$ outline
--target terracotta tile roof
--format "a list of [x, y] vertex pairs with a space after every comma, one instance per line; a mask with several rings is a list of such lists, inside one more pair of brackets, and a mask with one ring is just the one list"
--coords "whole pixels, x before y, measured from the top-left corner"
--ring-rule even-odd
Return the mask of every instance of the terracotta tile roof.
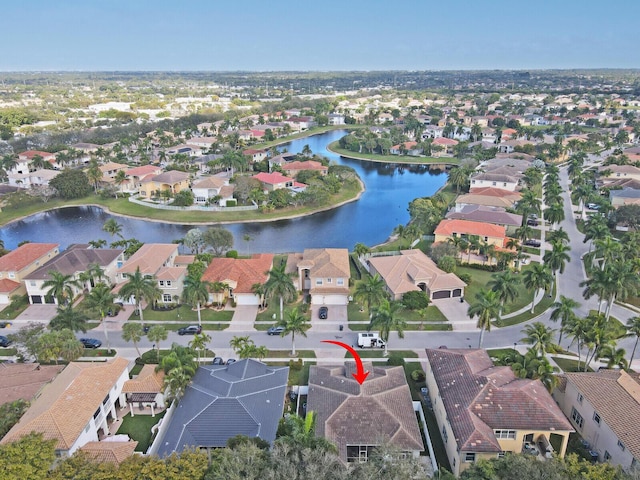
[[9, 294], [17, 289], [21, 287], [22, 284], [9, 279], [0, 279], [0, 293], [4, 293]]
[[295, 161], [288, 163], [283, 166], [283, 169], [287, 171], [310, 170], [314, 170], [323, 171], [329, 169], [321, 163], [316, 161], [308, 160], [310, 161]]
[[31, 401], [41, 388], [53, 379], [65, 367], [61, 365], [42, 366], [36, 363], [0, 363], [0, 405], [20, 399]]
[[439, 137], [435, 139], [431, 142], [435, 145], [455, 146], [459, 143], [457, 140], [451, 139], [444, 137]]
[[164, 370], [155, 371], [155, 365], [146, 364], [135, 378], [125, 382], [122, 391], [124, 393], [159, 393], [164, 390], [163, 383], [165, 375]]
[[534, 430], [545, 431], [574, 431], [571, 425], [553, 399], [539, 380], [520, 379], [516, 377], [510, 367], [495, 367], [485, 350], [427, 349], [428, 366], [432, 372], [458, 447], [460, 451], [481, 452], [498, 452], [502, 450], [492, 431], [498, 429]]
[[135, 273], [136, 269], [139, 267], [142, 274], [150, 275], [154, 275], [162, 268], [164, 264], [178, 248], [178, 244], [144, 244], [137, 252], [132, 255], [118, 271], [118, 273]]
[[18, 272], [33, 262], [42, 257], [52, 250], [58, 249], [59, 244], [49, 243], [27, 243], [1, 257], [0, 258], [0, 272], [4, 272], [13, 271]]
[[158, 280], [170, 280], [177, 281], [182, 277], [186, 275], [187, 271], [186, 267], [161, 267], [156, 273], [155, 275]]
[[369, 262], [381, 276], [394, 295], [399, 295], [411, 291], [421, 291], [417, 284], [424, 282], [431, 292], [446, 289], [463, 288], [467, 285], [453, 273], [447, 273], [439, 269], [431, 259], [419, 250], [402, 250], [401, 255], [370, 257]]
[[99, 167], [100, 171], [104, 173], [113, 170], [123, 170], [129, 167], [125, 164], [114, 163], [116, 162], [109, 162], [105, 164], [100, 166]]
[[241, 293], [252, 293], [251, 287], [256, 283], [264, 284], [268, 278], [268, 271], [272, 268], [274, 254], [255, 254], [249, 259], [214, 258], [202, 276], [202, 279], [210, 282], [219, 282], [232, 281], [237, 283], [234, 292]]
[[567, 382], [573, 384], [584, 397], [594, 408], [603, 420], [611, 429], [619, 439], [629, 450], [635, 458], [640, 458], [640, 409], [640, 376], [636, 374], [631, 375], [624, 371], [612, 370], [602, 370], [598, 372], [578, 373], [565, 373]]
[[504, 238], [506, 233], [505, 227], [498, 225], [477, 222], [465, 220], [445, 219], [439, 223], [434, 232], [437, 235], [450, 236], [454, 234], [479, 235], [477, 236], [485, 237]]
[[469, 194], [479, 195], [484, 196], [489, 196], [508, 199], [512, 201], [517, 201], [521, 199], [521, 194], [507, 190], [497, 188], [493, 187], [482, 187], [478, 188], [470, 188]]
[[99, 463], [104, 463], [106, 462], [118, 465], [128, 458], [132, 456], [138, 443], [137, 441], [122, 442], [110, 441], [101, 441], [97, 442], [89, 442], [79, 449], [86, 453], [89, 458]]
[[350, 278], [350, 270], [348, 249], [338, 249], [326, 248], [324, 249], [305, 249], [303, 253], [302, 260], [298, 262], [298, 268], [308, 268], [310, 271], [310, 277], [335, 278], [335, 277]]
[[94, 249], [82, 244], [79, 244], [71, 246], [36, 270], [26, 276], [25, 279], [49, 279], [49, 271], [54, 270], [66, 275], [72, 275], [78, 272], [86, 271], [90, 264], [97, 264], [104, 268], [112, 263], [115, 259], [123, 253], [124, 249]]
[[210, 176], [212, 177], [207, 177], [192, 184], [192, 188], [209, 189], [218, 189], [223, 187], [227, 182], [226, 180], [215, 176]]
[[195, 260], [195, 255], [177, 255], [174, 260], [174, 264], [177, 266], [186, 266], [189, 264], [193, 263]]
[[50, 157], [54, 155], [53, 153], [42, 151], [33, 150], [30, 150], [19, 153], [20, 158], [21, 157], [25, 157], [30, 160], [31, 160], [36, 156], [40, 156], [44, 158]]
[[136, 167], [126, 170], [126, 176], [133, 176], [142, 177], [147, 175], [152, 174], [156, 175], [162, 173], [162, 168], [158, 166], [150, 165], [146, 165], [142, 166]]
[[373, 367], [372, 362], [364, 362], [365, 371], [371, 372], [365, 382], [360, 386], [350, 374], [355, 372], [355, 362], [348, 362], [343, 366], [310, 366], [309, 391], [307, 399], [307, 410], [317, 412], [316, 436], [326, 438], [337, 445], [339, 455], [343, 462], [347, 460], [347, 445], [371, 445], [383, 439], [406, 451], [423, 451], [424, 447], [413, 408], [410, 393], [402, 367]]
[[20, 420], [7, 434], [0, 443], [9, 443], [33, 431], [43, 433], [44, 439], [57, 439], [56, 449], [67, 450], [71, 448], [83, 431], [106, 396], [123, 373], [128, 370], [128, 361], [120, 356], [105, 363], [72, 362], [49, 384], [44, 387], [39, 397], [33, 401], [30, 407]]
[[294, 182], [294, 179], [285, 176], [279, 172], [275, 172], [271, 173], [262, 172], [251, 177], [258, 180], [263, 183], [272, 185], [281, 183], [290, 182]]

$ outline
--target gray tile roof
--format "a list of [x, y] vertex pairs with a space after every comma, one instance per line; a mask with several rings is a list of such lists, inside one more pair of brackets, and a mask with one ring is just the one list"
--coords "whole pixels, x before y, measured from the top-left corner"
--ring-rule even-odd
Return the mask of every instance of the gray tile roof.
[[348, 362], [343, 366], [311, 366], [307, 402], [307, 411], [313, 411], [317, 414], [316, 425], [316, 435], [324, 437], [336, 444], [341, 460], [346, 461], [347, 445], [375, 445], [387, 440], [405, 451], [422, 451], [424, 448], [403, 367], [375, 367], [369, 362], [364, 362], [364, 368], [371, 373], [362, 385], [358, 384], [351, 374], [356, 372], [354, 362]]
[[53, 270], [65, 275], [72, 275], [78, 272], [86, 271], [90, 264], [97, 264], [102, 267], [110, 265], [117, 257], [123, 253], [124, 249], [94, 249], [85, 244], [76, 244], [68, 247], [68, 249], [62, 252], [28, 275], [24, 278], [36, 280], [49, 279], [49, 271]]
[[158, 455], [162, 456], [181, 451], [188, 447], [225, 447], [228, 439], [240, 434], [273, 442], [283, 410], [288, 378], [288, 367], [272, 367], [248, 358], [227, 366], [209, 365], [200, 367], [172, 415], [163, 437], [159, 439]]
[[463, 207], [458, 211], [452, 210], [446, 214], [446, 219], [452, 219], [467, 220], [506, 226], [514, 226], [519, 227], [522, 223], [522, 216], [517, 214], [506, 212], [504, 208], [470, 204]]

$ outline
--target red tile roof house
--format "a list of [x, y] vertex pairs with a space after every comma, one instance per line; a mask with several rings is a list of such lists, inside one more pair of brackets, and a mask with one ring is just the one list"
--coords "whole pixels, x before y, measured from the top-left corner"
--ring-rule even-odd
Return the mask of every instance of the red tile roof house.
[[213, 176], [203, 178], [193, 183], [191, 187], [194, 197], [194, 203], [202, 205], [207, 203], [211, 204], [214, 198], [218, 198], [216, 202], [219, 206], [226, 206], [226, 202], [230, 200], [236, 200], [233, 198], [234, 186], [229, 184], [229, 179]]
[[12, 295], [26, 295], [26, 289], [23, 281], [26, 276], [34, 271], [42, 265], [59, 254], [59, 244], [28, 243], [19, 247], [0, 258], [0, 305], [6, 305], [10, 303]]
[[227, 295], [238, 305], [261, 305], [264, 299], [254, 293], [252, 288], [254, 284], [264, 284], [268, 279], [268, 273], [273, 265], [273, 254], [254, 254], [250, 259], [214, 258], [201, 277], [204, 281], [225, 283], [228, 287], [226, 292], [210, 292], [210, 303], [223, 303]]
[[126, 172], [128, 182], [122, 185], [123, 192], [134, 193], [138, 193], [141, 181], [146, 177], [152, 178], [157, 175], [161, 174], [163, 171], [162, 167], [153, 165], [144, 165], [126, 170]]
[[477, 205], [482, 205], [492, 207], [512, 208], [522, 197], [520, 193], [510, 191], [493, 187], [484, 187], [480, 188], [472, 188], [468, 194], [461, 195], [456, 198], [455, 205], [456, 210], [459, 210], [465, 206], [470, 204]]
[[308, 170], [317, 171], [323, 176], [327, 175], [328, 171], [328, 167], [319, 162], [311, 160], [306, 161], [295, 161], [284, 164], [282, 167], [285, 173], [290, 176], [294, 177], [301, 171]]
[[23, 174], [35, 171], [37, 169], [31, 165], [34, 157], [39, 156], [45, 161], [49, 162], [53, 160], [55, 162], [55, 154], [43, 151], [29, 150], [18, 154], [18, 158], [15, 167], [7, 171], [7, 173]]
[[418, 156], [422, 153], [422, 149], [417, 147], [417, 142], [413, 141], [409, 141], [402, 144], [398, 144], [391, 147], [389, 153], [393, 155], [401, 155], [401, 146], [404, 146], [404, 150], [406, 151], [406, 155], [414, 156]]
[[[241, 153], [245, 156], [251, 157], [251, 163], [261, 162], [267, 158], [267, 151], [263, 149], [246, 149]], [[265, 132], [259, 132], [263, 134]]]
[[278, 172], [268, 173], [262, 172], [252, 177], [261, 182], [265, 191], [268, 192], [284, 188], [293, 189], [302, 189], [306, 188], [306, 185], [295, 181], [295, 179], [287, 177]]
[[438, 152], [438, 148], [432, 149], [432, 156], [437, 157], [449, 156], [453, 156], [454, 152], [453, 147], [459, 143], [457, 140], [451, 139], [444, 137], [440, 137], [433, 140], [432, 146], [440, 147], [443, 149]]
[[505, 452], [534, 454], [539, 458], [549, 458], [557, 447], [556, 454], [564, 458], [570, 434], [574, 429], [539, 379], [535, 380], [517, 378], [509, 366], [495, 366], [485, 349], [426, 349], [426, 383], [433, 409], [453, 474], [457, 476], [471, 464], [482, 459], [500, 458]]

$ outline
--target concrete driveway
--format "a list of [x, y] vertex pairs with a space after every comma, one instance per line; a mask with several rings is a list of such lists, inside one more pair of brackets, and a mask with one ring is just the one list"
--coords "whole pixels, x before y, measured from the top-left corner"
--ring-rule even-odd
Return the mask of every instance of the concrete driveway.
[[49, 304], [35, 304], [28, 307], [14, 320], [11, 322], [18, 328], [20, 328], [31, 322], [44, 323], [46, 326], [50, 321], [56, 315], [57, 305]]
[[[348, 317], [347, 312], [347, 305], [310, 305], [311, 315], [311, 323], [312, 327], [311, 330], [315, 332], [339, 332], [339, 326], [342, 325], [347, 328]], [[328, 309], [328, 315], [326, 320], [319, 319], [319, 310], [322, 306], [326, 306]]]
[[436, 306], [451, 324], [454, 331], [477, 331], [477, 320], [472, 320], [467, 316], [467, 312], [469, 305], [463, 298], [461, 303], [461, 297], [453, 297], [455, 298], [437, 299], [431, 301], [432, 305]]

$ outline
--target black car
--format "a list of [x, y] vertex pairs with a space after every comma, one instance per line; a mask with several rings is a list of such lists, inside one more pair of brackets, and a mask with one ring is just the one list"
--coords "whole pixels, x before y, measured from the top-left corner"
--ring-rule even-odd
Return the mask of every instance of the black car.
[[215, 357], [212, 362], [212, 365], [224, 365], [224, 361], [222, 357]]
[[319, 308], [318, 314], [320, 319], [324, 319], [323, 320], [328, 318], [328, 307], [324, 306], [323, 306]]
[[144, 333], [147, 334], [149, 331], [151, 327], [148, 325], [143, 325], [143, 327], [142, 328]]
[[81, 338], [80, 341], [86, 349], [87, 348], [91, 348], [96, 349], [101, 347], [102, 343], [100, 340], [92, 338]]
[[6, 336], [0, 335], [0, 347], [6, 347], [10, 346], [12, 342]]
[[226, 365], [230, 365], [236, 362], [238, 360], [234, 359], [231, 358], [226, 361]]
[[193, 335], [200, 334], [202, 330], [201, 326], [195, 325], [189, 325], [191, 326], [184, 327], [179, 329], [178, 332], [179, 335], [188, 335], [186, 334]]
[[279, 335], [284, 331], [284, 327], [278, 326], [273, 326], [268, 329], [267, 332], [268, 335]]
[[538, 221], [533, 219], [529, 219], [528, 221], [527, 219], [527, 225], [535, 227], [539, 226], [539, 222]]
[[524, 241], [524, 245], [527, 246], [535, 247], [539, 247], [541, 246], [541, 242], [537, 240], [531, 239]]

